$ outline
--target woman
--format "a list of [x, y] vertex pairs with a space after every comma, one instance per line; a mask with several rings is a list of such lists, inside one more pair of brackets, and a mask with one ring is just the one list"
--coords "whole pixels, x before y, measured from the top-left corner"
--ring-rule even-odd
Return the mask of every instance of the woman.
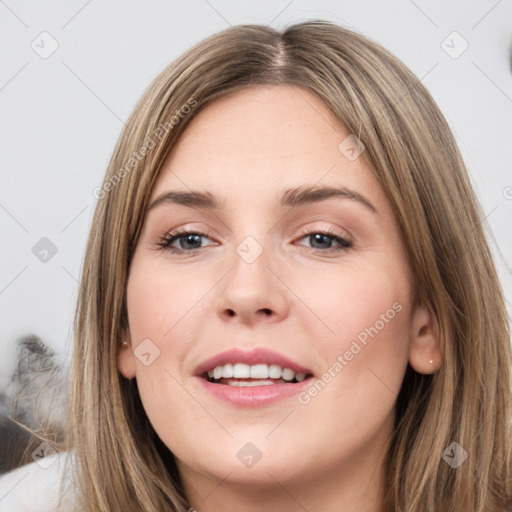
[[510, 444], [511, 355], [503, 297], [482, 227], [483, 218], [450, 129], [428, 91], [399, 60], [367, 37], [327, 22], [313, 21], [292, 25], [282, 32], [256, 25], [234, 27], [202, 41], [162, 72], [146, 91], [122, 132], [101, 187], [86, 254], [76, 316], [70, 447], [76, 455], [78, 497], [84, 510], [186, 511], [323, 510], [504, 512], [512, 509], [512, 456]]

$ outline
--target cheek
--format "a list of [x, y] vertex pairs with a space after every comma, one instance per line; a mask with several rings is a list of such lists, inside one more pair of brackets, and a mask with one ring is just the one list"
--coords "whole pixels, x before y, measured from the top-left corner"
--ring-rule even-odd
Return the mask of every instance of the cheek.
[[354, 274], [344, 281], [347, 286], [347, 292], [338, 294], [338, 299], [333, 295], [330, 301], [330, 318], [334, 326], [334, 330], [345, 348], [348, 341], [358, 340], [362, 346], [369, 347], [372, 340], [376, 341], [372, 345], [379, 356], [385, 355], [380, 346], [390, 350], [394, 346], [398, 348], [403, 345], [404, 337], [407, 332], [407, 326], [405, 310], [408, 294], [404, 286], [392, 276], [374, 274], [363, 276]]
[[[319, 273], [287, 281], [291, 283], [294, 291], [304, 302], [292, 304], [294, 332], [301, 332], [301, 338], [311, 340], [307, 348], [318, 363], [316, 379], [295, 399], [293, 411], [295, 421], [282, 427], [267, 440], [268, 429], [261, 437], [263, 445], [272, 453], [296, 453], [296, 447], [304, 445], [304, 432], [308, 432], [308, 447], [302, 449], [301, 460], [295, 464], [304, 468], [313, 467], [321, 460], [323, 465], [335, 467], [342, 460], [359, 460], [361, 454], [385, 442], [385, 437], [393, 425], [395, 404], [407, 363], [409, 323], [408, 297], [409, 289], [405, 276], [376, 263], [366, 266], [358, 262], [358, 266], [346, 266], [326, 275]], [[275, 418], [276, 425], [283, 419]]]
[[138, 261], [134, 259], [127, 290], [127, 303], [130, 334], [135, 356], [137, 385], [145, 411], [156, 432], [169, 446], [173, 446], [180, 441], [180, 436], [190, 428], [190, 422], [204, 420], [204, 413], [190, 397], [183, 386], [182, 364], [190, 345], [189, 340], [197, 339], [198, 322], [196, 321], [197, 305], [208, 289], [208, 282], [199, 269], [194, 272], [194, 279], [192, 283], [189, 275], [150, 261]]
[[[407, 364], [409, 347], [409, 301], [410, 289], [405, 273], [394, 268], [381, 261], [379, 266], [375, 261], [368, 265], [355, 265], [330, 274], [328, 279], [318, 275], [319, 279], [311, 280], [308, 295], [308, 304], [318, 315], [323, 327], [316, 334], [319, 341], [313, 346], [318, 358], [324, 364], [325, 378], [333, 392], [331, 399], [337, 401], [346, 399], [351, 402], [356, 396], [368, 399], [379, 389], [398, 393]], [[309, 324], [309, 330], [313, 333], [313, 319]], [[299, 293], [306, 294], [305, 286]], [[315, 325], [320, 325], [319, 320], [314, 320]], [[308, 327], [304, 321], [304, 330]]]
[[[321, 319], [333, 332], [324, 333], [315, 348], [319, 360], [323, 362], [322, 374], [297, 397], [299, 405], [296, 416], [301, 418], [301, 428], [309, 431], [319, 439], [330, 438], [343, 432], [339, 443], [317, 446], [315, 457], [323, 457], [334, 464], [341, 457], [363, 450], [392, 427], [395, 403], [401, 386], [408, 359], [408, 335], [409, 331], [408, 310], [408, 284], [403, 276], [386, 270], [379, 272], [373, 267], [339, 273], [336, 278], [324, 282], [322, 298], [313, 303], [312, 309], [321, 312]], [[318, 296], [320, 291], [317, 283], [308, 297]]]
[[137, 346], [143, 339], [149, 338], [161, 348], [172, 338], [174, 333], [181, 329], [183, 321], [187, 322], [187, 317], [204, 294], [205, 282], [202, 278], [200, 269], [194, 273], [194, 281], [190, 282], [190, 276], [184, 272], [180, 272], [163, 264], [153, 264], [149, 261], [132, 264], [132, 270], [127, 291], [127, 304], [130, 330], [133, 345]]

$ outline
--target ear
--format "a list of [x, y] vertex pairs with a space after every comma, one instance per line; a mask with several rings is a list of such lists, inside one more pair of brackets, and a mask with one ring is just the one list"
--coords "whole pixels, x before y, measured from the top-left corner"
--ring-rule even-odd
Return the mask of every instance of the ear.
[[135, 355], [134, 355], [129, 334], [124, 333], [122, 339], [122, 344], [119, 350], [118, 355], [118, 368], [120, 372], [125, 378], [130, 379], [136, 376], [136, 372]]
[[442, 364], [443, 360], [443, 356], [440, 341], [438, 325], [432, 312], [425, 306], [418, 306], [413, 313], [412, 317], [409, 353], [409, 363], [418, 373], [427, 374], [431, 374], [438, 370]]

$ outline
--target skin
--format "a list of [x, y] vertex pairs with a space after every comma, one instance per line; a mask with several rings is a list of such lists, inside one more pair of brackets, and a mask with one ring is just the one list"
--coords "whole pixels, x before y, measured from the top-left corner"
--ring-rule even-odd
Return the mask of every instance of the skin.
[[[411, 308], [411, 285], [407, 276], [407, 259], [400, 233], [388, 200], [362, 155], [352, 162], [337, 147], [349, 134], [322, 102], [309, 91], [288, 85], [252, 87], [217, 100], [195, 117], [166, 161], [153, 189], [150, 202], [168, 190], [209, 190], [225, 203], [224, 210], [205, 210], [167, 203], [149, 211], [131, 264], [127, 294], [129, 329], [117, 363], [125, 378], [136, 377], [144, 408], [158, 435], [175, 456], [190, 504], [200, 512], [227, 511], [382, 511], [384, 460], [393, 424], [394, 407], [408, 362], [420, 373], [431, 373], [440, 367], [442, 357], [434, 321], [426, 307]], [[318, 378], [331, 368], [331, 381], [307, 403], [300, 403], [296, 395], [263, 407], [236, 407], [211, 397], [193, 376], [196, 366], [211, 356], [233, 347], [272, 349], [311, 369]], [[278, 199], [284, 189], [302, 185], [350, 187], [371, 202], [377, 213], [355, 200], [337, 197], [294, 208], [280, 206]], [[332, 377], [334, 363], [349, 350], [356, 337], [396, 304], [402, 307], [372, 338]], [[172, 245], [189, 253], [175, 254], [157, 245], [166, 234], [177, 228], [208, 235], [188, 246], [186, 236]], [[354, 243], [351, 249], [328, 253], [328, 247], [339, 247], [333, 237], [318, 241], [302, 232], [318, 233], [327, 228]], [[259, 243], [263, 253], [249, 265], [235, 249], [249, 235]], [[135, 357], [134, 350], [146, 338], [161, 352], [148, 367]], [[253, 467], [247, 468], [236, 455], [250, 441], [263, 455]]]

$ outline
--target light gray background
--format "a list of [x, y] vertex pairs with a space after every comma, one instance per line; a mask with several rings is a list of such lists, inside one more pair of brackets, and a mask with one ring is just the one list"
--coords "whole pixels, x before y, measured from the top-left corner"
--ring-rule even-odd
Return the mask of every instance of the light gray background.
[[[4, 386], [14, 363], [14, 343], [17, 337], [30, 333], [37, 334], [65, 360], [69, 355], [72, 338], [72, 318], [86, 240], [96, 201], [91, 191], [100, 184], [124, 121], [151, 80], [178, 55], [203, 38], [231, 25], [257, 22], [280, 28], [292, 21], [320, 18], [335, 21], [377, 40], [405, 62], [422, 81], [439, 104], [458, 141], [495, 240], [493, 251], [511, 313], [512, 309], [512, 243], [511, 230], [512, 208], [512, 79], [510, 59], [512, 4], [510, 0], [449, 1], [439, 0], [290, 1], [238, 2], [226, 0], [194, 0], [189, 2], [84, 0], [43, 2], [0, 0], [0, 41], [3, 50], [0, 57], [0, 167], [2, 174], [0, 205], [2, 261], [0, 277], [0, 303], [1, 317], [0, 388]], [[59, 248], [56, 255], [43, 264], [32, 252], [33, 245], [46, 236]], [[57, 50], [44, 60], [30, 45], [50, 49], [48, 36], [39, 36], [45, 30], [58, 42]], [[447, 54], [443, 47], [452, 46], [452, 53], [463, 48], [457, 36], [445, 39], [456, 30], [470, 46], [456, 59]]]

